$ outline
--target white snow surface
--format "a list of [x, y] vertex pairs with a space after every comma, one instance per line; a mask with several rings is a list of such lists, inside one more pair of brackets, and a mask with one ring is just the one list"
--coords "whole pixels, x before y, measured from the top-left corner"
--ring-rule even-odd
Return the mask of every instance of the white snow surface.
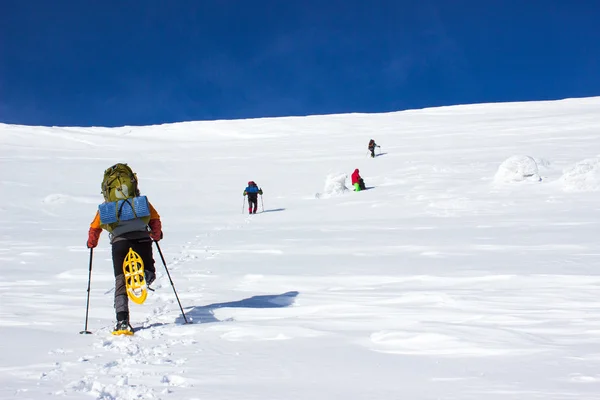
[[[0, 399], [287, 399], [600, 399], [600, 208], [598, 179], [600, 148], [600, 97], [549, 102], [467, 105], [381, 114], [358, 114], [169, 124], [160, 126], [107, 128], [0, 126], [1, 187], [0, 206]], [[112, 263], [107, 234], [103, 233], [93, 258], [88, 328], [94, 333], [83, 336], [90, 252], [85, 246], [89, 224], [101, 199], [100, 186], [104, 168], [125, 161], [138, 173], [140, 187], [161, 214], [165, 236], [160, 245], [189, 323], [185, 325], [169, 280], [155, 247], [157, 282], [144, 305], [131, 304], [131, 322], [138, 330], [133, 337], [111, 336], [114, 320]], [[502, 162], [521, 153], [536, 160], [542, 181], [497, 186], [494, 178]], [[348, 176], [358, 167], [369, 190], [357, 193], [350, 190], [315, 198], [327, 177]], [[241, 196], [248, 180], [255, 180], [264, 191], [264, 212], [249, 217]], [[370, 137], [381, 145], [381, 155], [371, 160], [366, 149]]]

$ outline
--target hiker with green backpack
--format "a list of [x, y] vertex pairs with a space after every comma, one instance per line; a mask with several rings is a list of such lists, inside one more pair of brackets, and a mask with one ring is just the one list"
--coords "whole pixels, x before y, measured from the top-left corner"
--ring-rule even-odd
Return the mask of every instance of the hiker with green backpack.
[[145, 196], [141, 196], [138, 187], [137, 176], [127, 164], [119, 163], [105, 170], [102, 185], [102, 192], [105, 202], [101, 204], [90, 226], [87, 244], [87, 248], [94, 249], [98, 244], [99, 238], [103, 229], [108, 231], [112, 250], [112, 256], [115, 281], [114, 305], [117, 323], [113, 333], [124, 334], [132, 334], [133, 330], [129, 322], [129, 305], [123, 264], [131, 248], [143, 261], [146, 286], [151, 284], [155, 278], [155, 269], [152, 248], [152, 241], [159, 241], [163, 237], [160, 216]]

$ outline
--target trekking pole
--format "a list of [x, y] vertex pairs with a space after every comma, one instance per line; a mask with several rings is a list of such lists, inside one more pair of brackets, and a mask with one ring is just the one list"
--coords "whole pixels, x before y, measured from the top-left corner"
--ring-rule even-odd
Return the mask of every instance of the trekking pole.
[[264, 196], [260, 195], [261, 201], [261, 205], [262, 211], [264, 214], [264, 208], [263, 197]]
[[93, 333], [88, 330], [88, 315], [90, 298], [91, 278], [92, 267], [93, 253], [93, 248], [90, 248], [89, 267], [88, 285], [87, 290], [87, 301], [86, 308], [85, 325], [84, 330], [79, 332], [81, 334], [91, 334]]
[[154, 241], [155, 243], [166, 271], [171, 285], [173, 289], [175, 295], [184, 319], [186, 324], [189, 323], [186, 317], [184, 312], [180, 301], [176, 291], [168, 269], [163, 255], [160, 247], [157, 241]]
[[243, 198], [242, 215], [244, 213], [245, 201], [245, 195]]

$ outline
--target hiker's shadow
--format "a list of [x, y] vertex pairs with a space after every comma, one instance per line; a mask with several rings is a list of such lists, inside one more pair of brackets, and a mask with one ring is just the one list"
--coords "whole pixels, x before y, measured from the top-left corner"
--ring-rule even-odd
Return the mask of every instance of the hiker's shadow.
[[385, 152], [382, 152], [377, 154], [376, 153], [376, 157], [384, 156], [385, 155], [389, 153]]
[[[360, 191], [364, 191], [376, 188], [375, 186], [365, 186], [365, 188], [360, 190]], [[357, 191], [353, 190], [351, 190], [355, 192]]]
[[276, 212], [283, 211], [286, 209], [284, 208], [279, 208], [275, 209], [268, 209], [261, 212], [263, 213]]
[[[277, 295], [260, 295], [237, 301], [211, 304], [203, 306], [194, 306], [186, 312], [186, 317], [194, 323], [207, 323], [222, 322], [214, 316], [214, 310], [222, 308], [255, 308], [259, 309], [268, 308], [280, 308], [287, 307], [293, 304], [299, 292], [295, 291], [292, 291]], [[177, 324], [185, 323], [183, 317], [179, 316], [176, 320]]]

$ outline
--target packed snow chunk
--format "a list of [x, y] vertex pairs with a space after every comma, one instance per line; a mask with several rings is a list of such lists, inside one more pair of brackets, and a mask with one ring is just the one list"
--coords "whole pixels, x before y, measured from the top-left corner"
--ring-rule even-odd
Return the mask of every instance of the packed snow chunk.
[[583, 192], [600, 191], [600, 159], [595, 158], [593, 159], [586, 159], [577, 163], [573, 166], [564, 170], [561, 179], [564, 191], [579, 192]]
[[532, 157], [524, 155], [514, 155], [505, 160], [499, 167], [493, 180], [498, 183], [505, 183], [527, 181], [541, 181], [541, 179], [536, 161]]
[[338, 196], [349, 190], [345, 185], [347, 175], [343, 173], [332, 173], [327, 176], [326, 179], [323, 191], [322, 193], [317, 193], [315, 198], [326, 198], [334, 196]]

